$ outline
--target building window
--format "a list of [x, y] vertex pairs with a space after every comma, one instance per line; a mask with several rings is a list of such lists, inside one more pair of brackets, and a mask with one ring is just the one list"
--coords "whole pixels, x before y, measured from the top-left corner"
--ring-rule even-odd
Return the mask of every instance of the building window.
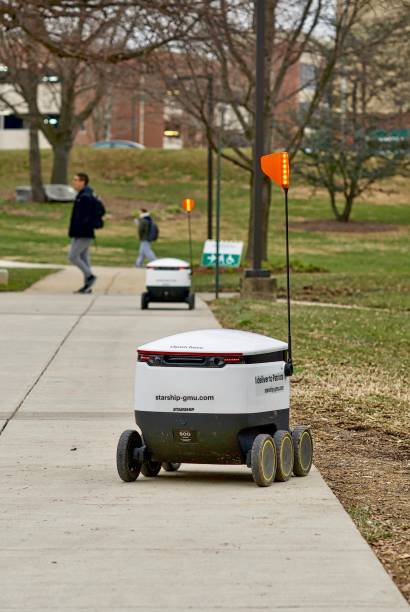
[[24, 127], [24, 123], [23, 119], [13, 114], [12, 115], [8, 115], [4, 116], [4, 125], [3, 129], [23, 129]]
[[312, 64], [300, 63], [300, 84], [301, 88], [306, 89], [314, 89], [316, 85], [317, 74], [316, 73], [316, 67]]
[[180, 138], [181, 136], [181, 125], [179, 120], [174, 118], [171, 118], [165, 122], [164, 136], [170, 138]]
[[59, 76], [55, 75], [44, 75], [41, 79], [42, 82], [49, 83], [59, 83], [60, 81], [60, 80]]

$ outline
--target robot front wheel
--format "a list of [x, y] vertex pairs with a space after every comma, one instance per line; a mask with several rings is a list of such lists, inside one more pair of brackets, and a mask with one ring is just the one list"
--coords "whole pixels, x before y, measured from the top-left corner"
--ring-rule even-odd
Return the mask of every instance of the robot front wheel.
[[174, 472], [178, 470], [181, 464], [174, 462], [155, 462], [144, 456], [144, 452], [145, 448], [140, 434], [134, 430], [126, 430], [121, 435], [117, 447], [117, 470], [120, 477], [124, 482], [131, 482], [136, 480], [141, 472], [146, 477], [153, 477], [157, 476], [162, 467], [165, 471]]
[[140, 458], [136, 459], [135, 456], [135, 450], [143, 446], [142, 440], [140, 434], [134, 430], [126, 430], [121, 435], [117, 447], [117, 470], [120, 477], [123, 481], [128, 482], [135, 481], [138, 477], [142, 467], [142, 462]]
[[145, 460], [142, 464], [141, 469], [141, 473], [146, 477], [154, 477], [158, 475], [161, 469], [161, 468], [168, 472], [174, 472], [178, 470], [181, 464], [182, 463], [168, 462], [157, 462], [149, 460]]
[[172, 462], [164, 462], [162, 463], [162, 467], [165, 471], [169, 472], [173, 472], [176, 471], [180, 468], [181, 464], [182, 463]]

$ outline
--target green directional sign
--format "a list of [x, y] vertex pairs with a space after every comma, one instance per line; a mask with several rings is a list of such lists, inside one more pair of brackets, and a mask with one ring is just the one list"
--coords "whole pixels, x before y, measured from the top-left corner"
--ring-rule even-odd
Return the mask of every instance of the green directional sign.
[[[239, 267], [241, 258], [239, 255], [225, 254], [219, 254], [219, 265], [225, 267]], [[211, 267], [215, 266], [216, 262], [216, 254], [210, 253], [203, 253], [202, 258], [201, 265], [207, 267]]]
[[[219, 246], [219, 265], [222, 267], [230, 267], [234, 268], [240, 266], [243, 246], [243, 241], [220, 241]], [[204, 245], [201, 262], [201, 265], [205, 267], [215, 267], [216, 263], [217, 255], [216, 241], [212, 240], [207, 240]]]

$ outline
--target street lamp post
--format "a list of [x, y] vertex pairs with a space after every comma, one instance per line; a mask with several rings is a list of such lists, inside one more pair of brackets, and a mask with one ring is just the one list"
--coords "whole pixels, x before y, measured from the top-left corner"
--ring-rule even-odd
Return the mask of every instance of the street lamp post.
[[[208, 145], [207, 148], [207, 238], [212, 240], [213, 232], [213, 151], [210, 137], [207, 136]], [[197, 79], [206, 79], [208, 84], [207, 94], [208, 108], [208, 132], [211, 133], [213, 125], [214, 111], [213, 74], [200, 74], [198, 75], [189, 75], [176, 77], [176, 81], [183, 81]]]

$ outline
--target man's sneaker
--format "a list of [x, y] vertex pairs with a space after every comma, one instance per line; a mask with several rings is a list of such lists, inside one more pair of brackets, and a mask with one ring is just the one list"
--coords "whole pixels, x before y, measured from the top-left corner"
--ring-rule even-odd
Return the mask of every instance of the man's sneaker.
[[97, 279], [98, 278], [94, 275], [90, 275], [86, 280], [84, 287], [84, 289], [89, 289], [93, 286]]
[[83, 287], [73, 293], [80, 294], [88, 294], [92, 292], [92, 291], [91, 287], [87, 287], [85, 284]]

